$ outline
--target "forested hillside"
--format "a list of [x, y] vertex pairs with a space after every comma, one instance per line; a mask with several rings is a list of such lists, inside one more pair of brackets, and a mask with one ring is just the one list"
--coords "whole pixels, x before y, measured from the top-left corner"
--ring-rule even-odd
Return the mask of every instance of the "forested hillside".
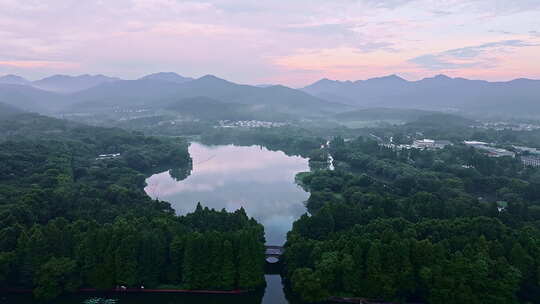
[[311, 192], [307, 205], [312, 215], [305, 215], [295, 222], [287, 242], [285, 259], [288, 277], [294, 291], [307, 301], [319, 301], [332, 296], [350, 296], [389, 301], [404, 301], [430, 303], [515, 303], [536, 302], [540, 297], [540, 174], [538, 169], [524, 168], [518, 160], [511, 158], [490, 158], [473, 149], [460, 145], [450, 146], [438, 151], [408, 150], [395, 150], [378, 145], [375, 141], [362, 138], [348, 142], [338, 138], [332, 141], [329, 148], [336, 170], [319, 170], [299, 177], [303, 186]]
[[150, 199], [143, 190], [146, 175], [169, 168], [176, 172], [190, 173], [191, 163], [186, 142], [178, 139], [150, 137], [117, 129], [96, 128], [31, 114], [22, 114], [0, 121], [0, 289], [33, 289], [35, 296], [41, 299], [51, 299], [63, 293], [83, 288], [109, 289], [119, 285], [130, 287], [159, 287], [165, 285], [188, 289], [253, 289], [263, 285], [264, 241], [263, 227], [248, 217], [242, 209], [234, 213], [210, 210], [198, 206], [194, 213], [177, 217], [168, 203]]
[[8, 117], [13, 115], [22, 113], [22, 110], [20, 110], [14, 107], [7, 104], [3, 103], [0, 102], [0, 119], [3, 118]]
[[279, 150], [284, 152], [288, 155], [301, 155], [307, 157], [311, 151], [319, 149], [327, 140], [319, 136], [314, 132], [309, 131], [305, 129], [284, 126], [276, 128], [250, 128], [246, 129], [234, 128], [228, 128], [214, 129], [207, 131], [201, 135], [201, 142], [209, 144], [223, 144], [250, 145], [262, 145], [271, 150]]

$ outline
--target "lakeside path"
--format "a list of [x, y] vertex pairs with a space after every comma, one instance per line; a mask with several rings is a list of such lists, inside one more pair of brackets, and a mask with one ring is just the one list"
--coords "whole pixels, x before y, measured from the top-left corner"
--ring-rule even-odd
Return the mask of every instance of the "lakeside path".
[[[227, 291], [219, 290], [198, 290], [176, 289], [138, 289], [140, 288], [115, 289], [103, 290], [87, 288], [83, 288], [78, 290], [77, 292], [82, 293], [88, 292], [89, 293], [101, 293], [99, 292], [108, 293], [165, 293], [204, 294], [231, 294], [235, 295], [246, 294], [249, 292], [246, 290], [231, 290]], [[13, 293], [17, 294], [28, 293], [32, 293], [32, 289], [0, 289], [0, 293]]]

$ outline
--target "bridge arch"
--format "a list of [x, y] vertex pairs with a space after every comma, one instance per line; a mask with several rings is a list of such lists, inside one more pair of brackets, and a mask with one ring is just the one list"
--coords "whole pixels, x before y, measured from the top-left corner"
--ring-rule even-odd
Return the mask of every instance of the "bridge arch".
[[284, 247], [282, 246], [276, 246], [268, 245], [266, 246], [265, 247], [265, 259], [267, 263], [271, 263], [271, 264], [280, 262], [284, 251]]

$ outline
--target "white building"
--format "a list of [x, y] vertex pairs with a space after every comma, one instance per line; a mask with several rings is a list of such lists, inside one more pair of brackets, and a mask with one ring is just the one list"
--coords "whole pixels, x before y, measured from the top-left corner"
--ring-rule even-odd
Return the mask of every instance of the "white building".
[[503, 149], [497, 148], [491, 146], [487, 143], [478, 141], [464, 141], [464, 145], [470, 146], [483, 151], [490, 157], [504, 157], [506, 156], [511, 157], [515, 157], [516, 155], [514, 152]]
[[487, 146], [488, 144], [489, 143], [478, 141], [464, 141], [464, 144], [470, 146]]
[[540, 167], [540, 157], [528, 156], [522, 156], [521, 159], [522, 163], [526, 166], [536, 167]]
[[114, 153], [116, 154], [102, 154], [97, 157], [96, 160], [113, 159], [118, 157], [122, 154], [118, 153]]
[[441, 149], [447, 146], [453, 144], [449, 141], [443, 140], [421, 139], [423, 140], [416, 140], [414, 141], [412, 146], [413, 148], [422, 149]]

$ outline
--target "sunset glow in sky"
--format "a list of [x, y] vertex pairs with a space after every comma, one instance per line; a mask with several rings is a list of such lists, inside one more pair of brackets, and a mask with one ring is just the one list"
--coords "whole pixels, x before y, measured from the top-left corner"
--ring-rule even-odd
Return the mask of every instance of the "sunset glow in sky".
[[99, 73], [130, 79], [157, 71], [173, 71], [185, 76], [198, 77], [209, 73], [232, 81], [249, 84], [280, 83], [294, 87], [308, 84], [322, 78], [353, 80], [393, 74], [412, 80], [443, 73], [452, 76], [492, 80], [508, 80], [521, 77], [540, 79], [540, 0], [199, 0], [184, 1], [176, 0], [0, 0], [0, 75], [13, 73], [32, 79], [55, 74]]

